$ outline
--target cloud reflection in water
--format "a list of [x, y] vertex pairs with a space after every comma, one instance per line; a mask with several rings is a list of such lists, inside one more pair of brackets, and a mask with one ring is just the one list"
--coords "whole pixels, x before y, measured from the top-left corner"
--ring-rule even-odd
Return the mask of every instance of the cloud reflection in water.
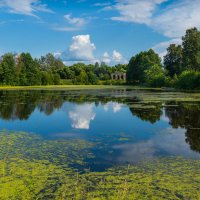
[[91, 104], [87, 104], [75, 105], [68, 113], [68, 115], [70, 119], [72, 122], [72, 127], [76, 129], [89, 129], [90, 125], [90, 122], [95, 119], [96, 115], [93, 110], [95, 106], [95, 104], [93, 103]]

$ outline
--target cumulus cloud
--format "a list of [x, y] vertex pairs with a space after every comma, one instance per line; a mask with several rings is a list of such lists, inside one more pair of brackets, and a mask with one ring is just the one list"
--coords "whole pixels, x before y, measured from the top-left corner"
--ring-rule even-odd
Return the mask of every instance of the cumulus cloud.
[[102, 62], [107, 63], [105, 64], [110, 64], [111, 60], [110, 55], [109, 56], [108, 52], [105, 52], [102, 57]]
[[107, 64], [115, 65], [116, 64], [122, 63], [126, 63], [126, 61], [123, 57], [121, 53], [115, 50], [111, 53], [113, 54], [111, 55], [107, 52], [106, 52], [101, 56], [103, 57], [97, 58], [94, 54], [96, 48], [95, 44], [91, 41], [91, 39], [90, 35], [78, 35], [72, 37], [72, 42], [68, 49], [66, 51], [60, 52], [56, 52], [55, 51], [54, 56], [61, 59], [64, 63], [70, 65], [79, 62], [83, 62], [87, 64], [98, 62], [104, 62]]
[[93, 110], [95, 106], [94, 104], [85, 104], [81, 105], [77, 105], [68, 113], [70, 118], [72, 122], [72, 127], [78, 129], [89, 129], [90, 125], [90, 122], [95, 119], [95, 115], [96, 116]]
[[116, 62], [122, 62], [123, 58], [122, 54], [121, 53], [116, 51], [115, 49], [113, 52], [112, 59]]
[[86, 61], [93, 62], [95, 61], [94, 52], [96, 48], [95, 44], [91, 42], [90, 35], [78, 35], [72, 37], [72, 43], [69, 47], [67, 51], [62, 52], [58, 52], [57, 51], [56, 56], [61, 58], [64, 61], [79, 62], [83, 61], [82, 62]]
[[107, 63], [105, 64], [109, 64], [114, 65], [119, 63], [123, 63], [123, 64], [127, 62], [126, 59], [125, 60], [121, 53], [115, 50], [114, 49], [111, 56], [108, 52], [106, 52], [104, 53], [101, 59], [101, 61]]
[[1, 0], [0, 5], [0, 7], [4, 7], [8, 9], [9, 12], [19, 14], [34, 16], [36, 17], [37, 16], [33, 13], [40, 12], [48, 12], [52, 13], [54, 11], [52, 11], [48, 8], [46, 4], [42, 4], [40, 0]]
[[94, 57], [93, 53], [96, 48], [94, 44], [95, 43], [92, 43], [90, 39], [90, 35], [77, 35], [79, 36], [75, 36], [71, 39], [73, 39], [73, 43], [70, 46], [69, 50], [72, 56], [73, 57], [80, 60], [93, 60], [94, 58]]

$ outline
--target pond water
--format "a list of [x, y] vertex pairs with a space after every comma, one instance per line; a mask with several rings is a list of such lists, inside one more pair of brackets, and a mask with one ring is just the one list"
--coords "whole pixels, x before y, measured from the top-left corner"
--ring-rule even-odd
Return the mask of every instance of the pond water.
[[[168, 158], [175, 157], [181, 157], [200, 161], [200, 94], [130, 90], [125, 89], [117, 90], [105, 89], [107, 90], [92, 90], [68, 91], [60, 90], [54, 91], [50, 90], [16, 91], [0, 91], [0, 129], [3, 133], [4, 131], [17, 133], [26, 132], [40, 137], [40, 139], [31, 139], [14, 148], [22, 148], [25, 157], [28, 155], [39, 159], [42, 153], [49, 156], [53, 160], [60, 156], [57, 162], [63, 165], [67, 162], [71, 166], [80, 170], [88, 168], [92, 171], [103, 171], [111, 167], [127, 164], [138, 164], [145, 160], [150, 162], [156, 158], [164, 157]], [[66, 150], [66, 146], [71, 144], [71, 149]], [[38, 153], [32, 154], [36, 149], [38, 149]], [[15, 154], [16, 149], [9, 154]], [[68, 160], [64, 159], [67, 154]], [[78, 145], [73, 146], [73, 142]]]

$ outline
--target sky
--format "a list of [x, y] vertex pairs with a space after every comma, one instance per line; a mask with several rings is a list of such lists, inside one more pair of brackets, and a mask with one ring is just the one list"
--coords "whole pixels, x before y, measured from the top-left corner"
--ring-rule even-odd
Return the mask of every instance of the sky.
[[33, 57], [39, 57], [48, 53], [52, 53], [57, 57], [61, 58], [66, 64], [71, 64], [77, 62], [93, 63], [99, 61], [105, 62], [112, 65], [120, 63], [127, 63], [132, 56], [140, 52], [153, 48], [162, 57], [166, 52], [166, 48], [172, 43], [181, 44], [181, 37], [185, 34], [185, 30], [192, 27], [200, 28], [200, 0], [0, 0], [0, 55], [9, 52], [17, 53], [26, 52], [30, 52]]

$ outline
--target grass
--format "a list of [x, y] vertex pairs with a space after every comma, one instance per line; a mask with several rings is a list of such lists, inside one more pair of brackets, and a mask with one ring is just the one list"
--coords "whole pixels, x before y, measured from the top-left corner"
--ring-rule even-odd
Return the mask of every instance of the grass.
[[154, 90], [161, 91], [164, 89], [160, 88], [152, 88], [137, 86], [125, 86], [107, 85], [50, 85], [46, 86], [0, 86], [0, 90], [38, 90], [36, 89], [41, 90], [73, 90], [90, 89], [128, 89], [145, 90]]

